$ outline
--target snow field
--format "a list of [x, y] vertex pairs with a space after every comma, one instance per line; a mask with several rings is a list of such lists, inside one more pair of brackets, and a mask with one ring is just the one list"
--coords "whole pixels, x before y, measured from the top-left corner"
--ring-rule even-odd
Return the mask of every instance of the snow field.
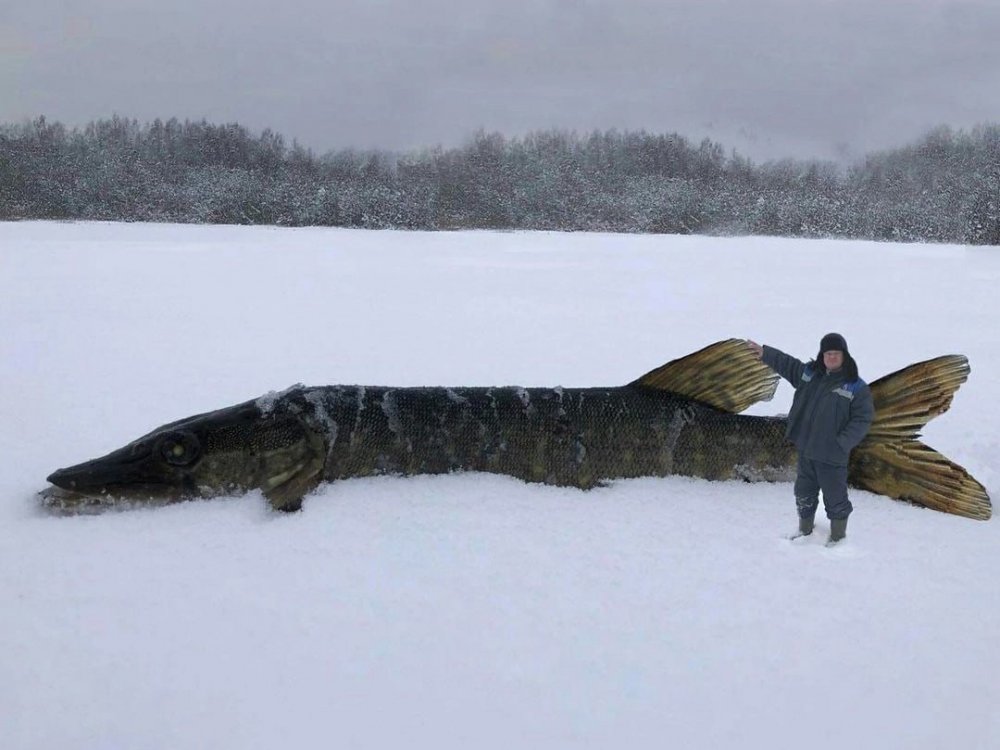
[[[848, 542], [827, 550], [825, 519], [812, 539], [786, 541], [795, 523], [790, 485], [715, 483], [680, 478], [627, 480], [587, 493], [480, 475], [356, 480], [322, 487], [297, 515], [275, 516], [258, 495], [87, 517], [53, 518], [40, 514], [31, 499], [51, 470], [105, 453], [160, 424], [301, 382], [418, 385], [615, 385], [723, 337], [748, 336], [808, 359], [825, 331], [844, 332], [867, 380], [941, 353], [966, 353], [974, 371], [947, 414], [927, 426], [924, 439], [998, 493], [997, 347], [993, 336], [1000, 258], [988, 248], [773, 239], [466, 232], [440, 234], [162, 225], [0, 223], [0, 446], [6, 459], [0, 478], [0, 744], [3, 748], [371, 747], [781, 747], [988, 748], [1000, 743], [998, 528], [855, 492]], [[792, 390], [784, 383], [773, 402], [752, 408], [759, 415], [787, 411]]]

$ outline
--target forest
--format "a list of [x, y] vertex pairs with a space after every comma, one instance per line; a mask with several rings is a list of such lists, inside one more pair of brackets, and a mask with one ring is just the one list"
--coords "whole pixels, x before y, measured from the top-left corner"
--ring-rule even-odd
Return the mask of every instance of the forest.
[[426, 230], [509, 229], [823, 237], [1000, 245], [1000, 125], [982, 125], [967, 131], [940, 126], [910, 145], [870, 154], [848, 167], [825, 161], [779, 160], [757, 163], [708, 139], [695, 143], [682, 135], [610, 130], [585, 134], [551, 129], [515, 138], [480, 130], [459, 147], [438, 147], [403, 153], [342, 149], [318, 155], [270, 130], [255, 133], [240, 125], [158, 119], [148, 124], [116, 116], [73, 129], [41, 117], [28, 122], [0, 126], [0, 220], [46, 219], [329, 226]]

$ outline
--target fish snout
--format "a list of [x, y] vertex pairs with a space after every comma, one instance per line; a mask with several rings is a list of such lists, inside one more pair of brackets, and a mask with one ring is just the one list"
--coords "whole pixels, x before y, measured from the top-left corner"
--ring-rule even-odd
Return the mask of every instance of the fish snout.
[[135, 483], [148, 483], [152, 478], [144, 456], [137, 460], [131, 456], [129, 451], [123, 450], [76, 465], [56, 470], [46, 478], [48, 482], [62, 489], [78, 492], [105, 492], [111, 487], [120, 487]]
[[118, 472], [114, 471], [112, 466], [98, 460], [56, 470], [47, 477], [47, 481], [60, 488], [73, 491], [83, 491], [99, 489], [119, 478]]
[[67, 468], [63, 468], [55, 471], [46, 478], [46, 481], [60, 488], [70, 490], [75, 490], [77, 483], [72, 469]]

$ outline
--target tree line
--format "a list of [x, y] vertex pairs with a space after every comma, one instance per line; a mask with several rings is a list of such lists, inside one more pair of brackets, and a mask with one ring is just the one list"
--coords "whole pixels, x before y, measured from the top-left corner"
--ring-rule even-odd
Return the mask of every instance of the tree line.
[[241, 125], [172, 120], [144, 123], [117, 116], [72, 129], [41, 117], [29, 122], [0, 126], [0, 219], [73, 219], [430, 229], [522, 229], [668, 233], [756, 234], [1000, 245], [1000, 125], [983, 125], [968, 131], [939, 127], [909, 146], [871, 154], [847, 169], [822, 161], [780, 160], [758, 164], [708, 139], [696, 143], [678, 134], [607, 131], [582, 134], [551, 129], [512, 139], [497, 133], [478, 132], [462, 146], [407, 152], [342, 150], [318, 155], [268, 129], [256, 135]]

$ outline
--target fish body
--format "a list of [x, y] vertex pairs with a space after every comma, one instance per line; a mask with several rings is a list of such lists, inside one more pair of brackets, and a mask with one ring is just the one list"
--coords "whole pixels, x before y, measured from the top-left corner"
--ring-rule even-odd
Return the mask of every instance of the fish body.
[[723, 480], [758, 471], [762, 475], [786, 474], [794, 462], [794, 451], [784, 439], [784, 419], [731, 414], [681, 396], [636, 385], [613, 388], [525, 388], [519, 387], [459, 388], [324, 387], [295, 390], [283, 396], [283, 407], [304, 415], [311, 428], [323, 434], [328, 449], [323, 478], [333, 480], [376, 474], [411, 475], [471, 471], [505, 474], [527, 481], [588, 489], [608, 479], [677, 474]]
[[378, 475], [438, 474], [467, 471], [503, 474], [527, 481], [589, 489], [607, 480], [629, 477], [683, 475], [715, 479], [789, 479], [795, 460], [794, 448], [784, 439], [785, 418], [739, 416], [667, 392], [633, 385], [615, 388], [432, 387], [298, 386], [231, 407], [166, 425], [106, 457], [54, 473], [49, 480], [65, 489], [114, 499], [125, 494], [161, 502], [262, 489], [277, 509], [296, 509], [303, 495], [320, 482]]
[[[106, 456], [54, 472], [48, 479], [56, 487], [41, 494], [48, 508], [72, 512], [124, 504], [157, 504], [261, 490], [275, 510], [297, 510], [316, 485], [358, 477], [479, 472], [502, 474], [528, 481], [587, 489], [620, 478], [679, 475], [715, 480], [777, 481], [793, 479], [797, 452], [785, 438], [785, 417], [748, 416], [737, 413], [774, 393], [778, 377], [759, 362], [741, 340], [726, 340], [659, 368], [624, 386], [600, 388], [297, 386], [229, 407], [164, 425]], [[924, 421], [948, 408], [951, 393], [969, 372], [959, 360], [945, 358], [912, 374], [905, 370], [872, 386], [877, 408], [880, 395], [886, 405], [873, 424], [872, 435], [852, 455], [850, 477], [855, 486], [974, 517], [989, 517], [989, 500], [981, 486], [963, 470], [912, 438], [920, 404], [899, 395], [911, 391], [900, 379], [947, 380], [928, 396], [935, 409], [922, 417]]]

